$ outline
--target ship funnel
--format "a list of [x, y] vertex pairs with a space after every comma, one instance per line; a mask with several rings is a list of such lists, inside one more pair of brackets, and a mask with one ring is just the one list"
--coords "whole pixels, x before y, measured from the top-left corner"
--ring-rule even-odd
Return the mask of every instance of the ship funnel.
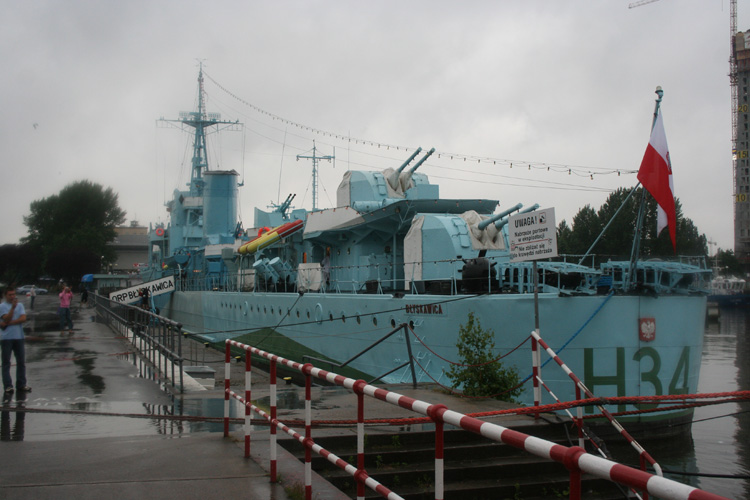
[[[520, 211], [519, 211], [517, 215], [520, 214], [527, 213], [535, 210], [539, 208], [540, 205], [537, 203], [527, 208]], [[495, 221], [495, 226], [497, 229], [501, 229], [508, 222], [508, 218], [505, 218], [496, 222]]]
[[520, 202], [514, 206], [510, 208], [488, 218], [480, 222], [477, 226], [479, 230], [483, 230], [492, 223], [497, 221], [515, 211], [520, 210], [523, 206]]
[[408, 174], [413, 174], [430, 156], [435, 152], [435, 148], [432, 148], [431, 150], [426, 153], [424, 157], [417, 162], [408, 172]]

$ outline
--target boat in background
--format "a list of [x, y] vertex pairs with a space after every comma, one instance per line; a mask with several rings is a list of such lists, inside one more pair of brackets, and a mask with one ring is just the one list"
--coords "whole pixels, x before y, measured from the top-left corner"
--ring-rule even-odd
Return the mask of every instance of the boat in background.
[[720, 307], [742, 307], [750, 305], [750, 293], [748, 293], [746, 280], [731, 276], [717, 276], [710, 281], [710, 292], [708, 298], [708, 303]]
[[[293, 196], [270, 210], [255, 209], [253, 227], [243, 228], [237, 219], [238, 172], [209, 170], [204, 140], [207, 129], [230, 123], [205, 110], [202, 70], [199, 74], [198, 110], [180, 115], [179, 123], [194, 129], [191, 183], [186, 191], [176, 190], [168, 206], [170, 224], [150, 227], [149, 265], [142, 273], [144, 281], [174, 276], [176, 292], [154, 298], [154, 306], [192, 333], [214, 342], [240, 337], [246, 343], [298, 361], [314, 358], [347, 364], [359, 377], [391, 383], [430, 382], [451, 386], [446, 371], [461, 360], [457, 348], [458, 331], [472, 313], [485, 329], [494, 330], [495, 354], [529, 380], [531, 372], [530, 332], [535, 328], [534, 269], [531, 262], [510, 262], [507, 226], [509, 215], [537, 209], [538, 205], [509, 204], [497, 211], [498, 199], [444, 199], [426, 174], [417, 171], [432, 153], [418, 149], [398, 167], [379, 171], [355, 170], [345, 172], [337, 191], [337, 208], [305, 210], [291, 207]], [[703, 258], [683, 258], [677, 261], [602, 262], [586, 265], [564, 259], [537, 261], [539, 323], [542, 337], [597, 396], [628, 396], [696, 393], [700, 370], [708, 283], [711, 273]], [[543, 370], [544, 381], [561, 400], [575, 400], [575, 389], [568, 377], [553, 364]], [[690, 421], [692, 408], [676, 412], [639, 415], [627, 418], [644, 422], [660, 419]], [[530, 382], [519, 400], [527, 404], [534, 402]]]

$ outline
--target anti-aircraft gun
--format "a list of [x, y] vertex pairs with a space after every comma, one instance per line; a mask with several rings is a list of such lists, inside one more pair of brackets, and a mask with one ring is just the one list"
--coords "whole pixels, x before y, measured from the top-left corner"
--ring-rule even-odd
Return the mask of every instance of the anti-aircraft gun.
[[[462, 275], [462, 288], [468, 293], [485, 293], [498, 286], [498, 280], [493, 271], [496, 262], [490, 260], [485, 257], [487, 250], [483, 249], [479, 253], [478, 257], [469, 259], [464, 259], [464, 266], [460, 271]], [[483, 242], [492, 242], [497, 238], [503, 236], [498, 234], [499, 230], [496, 226], [497, 223], [510, 214], [522, 208], [523, 204], [519, 203], [474, 225], [470, 225], [470, 230], [476, 239]]]

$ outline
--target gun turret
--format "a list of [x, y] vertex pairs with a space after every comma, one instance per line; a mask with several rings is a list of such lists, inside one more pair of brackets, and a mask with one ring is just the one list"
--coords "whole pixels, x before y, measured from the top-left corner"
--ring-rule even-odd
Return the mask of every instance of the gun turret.
[[296, 196], [296, 194], [289, 194], [286, 200], [279, 206], [277, 211], [285, 215], [286, 215], [286, 212], [289, 208], [293, 200]]
[[[527, 213], [535, 210], [539, 208], [540, 205], [537, 203], [527, 208], [520, 211], [519, 211], [517, 215], [520, 214]], [[508, 218], [507, 217], [503, 219], [496, 222], [495, 221], [495, 226], [498, 230], [502, 228], [508, 222]]]
[[408, 175], [411, 175], [435, 152], [435, 148], [432, 148], [431, 150], [426, 153], [424, 157], [417, 162], [408, 172]]
[[483, 230], [492, 223], [497, 221], [515, 211], [520, 210], [523, 206], [520, 202], [514, 206], [506, 210], [480, 222], [477, 226], [479, 230]]
[[418, 147], [418, 149], [400, 166], [396, 171], [397, 174], [400, 174], [415, 157], [422, 151], [422, 147]]

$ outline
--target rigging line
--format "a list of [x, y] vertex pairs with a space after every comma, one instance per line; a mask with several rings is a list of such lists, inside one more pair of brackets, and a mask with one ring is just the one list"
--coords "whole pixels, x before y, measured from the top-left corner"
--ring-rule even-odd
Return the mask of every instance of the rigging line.
[[591, 187], [554, 181], [530, 179], [525, 179], [521, 177], [487, 172], [482, 172], [471, 170], [456, 169], [449, 167], [442, 166], [426, 163], [425, 166], [432, 168], [448, 170], [455, 172], [468, 173], [508, 179], [518, 180], [563, 186], [576, 187]]
[[[199, 332], [193, 332], [194, 335], [205, 335], [228, 334], [243, 332], [251, 333], [259, 331], [266, 328], [270, 328], [269, 324], [253, 329], [244, 328], [227, 330], [216, 330]], [[426, 306], [439, 305], [471, 299], [487, 295], [487, 293], [479, 293], [481, 294], [467, 295], [455, 298], [423, 304]], [[329, 318], [321, 319], [320, 321], [312, 320], [286, 324], [285, 328], [308, 325], [325, 322], [329, 322], [340, 321], [340, 317], [331, 319]], [[405, 311], [405, 306], [369, 313], [362, 313], [355, 316], [365, 317], [402, 311]], [[341, 334], [333, 335], [319, 335], [325, 337], [337, 337], [346, 334], [358, 335], [361, 332], [353, 331]], [[380, 328], [367, 331], [374, 331]]]
[[282, 150], [280, 162], [279, 175], [279, 182], [277, 196], [277, 204], [281, 203], [280, 202], [280, 194], [282, 177], [283, 167], [283, 162], [286, 143], [287, 131], [286, 133], [286, 129], [284, 135], [284, 140], [282, 146]]
[[303, 295], [299, 293], [297, 298], [290, 308], [288, 308], [286, 313], [272, 329], [259, 341], [257, 341], [255, 347], [257, 347], [271, 335], [271, 333], [275, 332], [282, 322], [290, 315], [292, 308], [294, 308], [297, 303]]
[[[569, 186], [571, 187], [557, 186], [559, 187], [551, 186], [539, 186], [528, 184], [512, 183], [488, 181], [485, 181], [477, 179], [466, 179], [435, 175], [431, 176], [435, 178], [465, 182], [471, 182], [485, 184], [490, 184], [503, 186], [524, 187], [539, 189], [550, 189], [557, 190], [576, 191], [595, 192], [610, 193], [614, 191], [614, 189], [590, 187], [577, 187]], [[531, 182], [536, 182], [532, 180]]]
[[325, 184], [322, 184], [322, 188], [331, 206], [334, 206], [334, 204], [330, 197], [329, 192], [328, 194], [326, 187], [325, 189]]
[[[558, 173], [563, 173], [567, 172], [578, 177], [586, 177], [617, 174], [618, 176], [622, 174], [628, 175], [637, 173], [637, 170], [631, 170], [615, 169], [607, 167], [574, 167], [561, 164], [549, 163], [544, 162], [539, 164], [533, 164], [529, 162], [520, 162], [515, 160], [493, 160], [493, 165], [497, 165], [496, 161], [499, 161], [501, 166], [512, 166], [514, 162], [521, 167], [526, 166], [528, 169], [552, 171]], [[350, 141], [347, 145], [348, 158], [347, 162], [352, 151], [362, 155], [400, 162], [403, 158], [373, 153], [358, 149], [352, 150]], [[263, 123], [240, 112], [238, 113], [259, 124], [281, 133], [282, 129]], [[307, 141], [311, 140], [309, 137], [289, 132], [289, 135]], [[268, 140], [277, 143], [281, 142], [256, 131], [252, 131]], [[459, 155], [455, 155], [451, 155], [447, 153], [438, 153], [438, 159], [443, 154], [451, 156], [451, 160], [456, 156], [456, 160], [460, 160]], [[427, 163], [425, 166], [448, 169], [453, 167], [438, 166], [434, 164]], [[332, 143], [316, 139], [319, 143], [331, 147], [335, 147]], [[371, 168], [380, 168], [373, 165], [359, 163], [360, 166], [367, 166]], [[483, 173], [485, 175], [501, 175], [499, 174]], [[286, 137], [288, 128], [283, 129]], [[579, 169], [586, 169], [586, 172], [579, 172]], [[482, 173], [476, 171], [468, 171], [474, 173]]]
[[[282, 117], [266, 111], [241, 98], [224, 87], [220, 84], [204, 71], [205, 76], [220, 89], [238, 101], [255, 111], [261, 114], [295, 127], [313, 132], [319, 135], [334, 137], [337, 139], [350, 142], [354, 140], [356, 145], [360, 142], [374, 146], [392, 148], [409, 152], [416, 149], [412, 148], [375, 141], [351, 137], [350, 135], [339, 134], [308, 126]], [[468, 159], [475, 160], [479, 162], [495, 162], [512, 163], [514, 161], [483, 156], [438, 151], [439, 156], [444, 154], [452, 158], [462, 159], [465, 161]], [[563, 166], [570, 170], [578, 170], [605, 169], [605, 167], [587, 167], [559, 164], [559, 166]], [[547, 164], [543, 162], [538, 162], [518, 161], [519, 164], [542, 164], [546, 166]]]

